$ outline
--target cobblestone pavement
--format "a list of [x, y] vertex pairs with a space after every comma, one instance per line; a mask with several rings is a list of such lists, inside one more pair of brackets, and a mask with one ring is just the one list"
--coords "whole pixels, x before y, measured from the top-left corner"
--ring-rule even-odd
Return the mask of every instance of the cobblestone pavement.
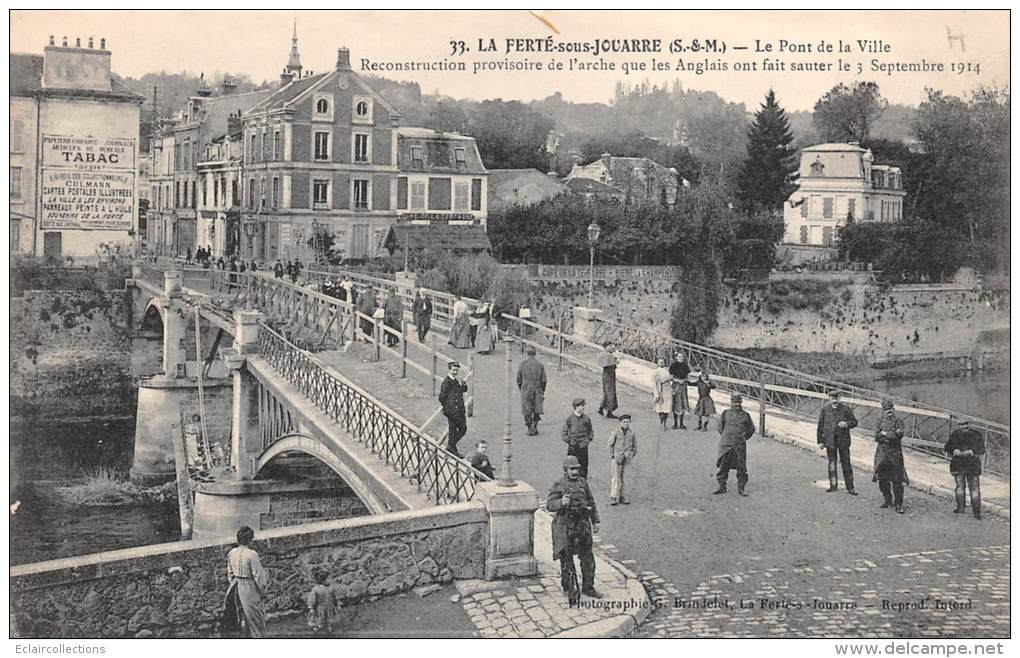
[[[802, 637], [902, 637], [937, 638], [1008, 637], [1010, 632], [1009, 573], [1009, 546], [996, 546], [967, 549], [934, 550], [889, 556], [876, 562], [863, 558], [841, 566], [766, 569], [716, 575], [699, 584], [693, 591], [684, 592], [653, 572], [643, 571], [638, 574], [653, 603], [652, 613], [630, 637], [725, 637], [729, 638]], [[615, 547], [602, 546], [611, 553]]]

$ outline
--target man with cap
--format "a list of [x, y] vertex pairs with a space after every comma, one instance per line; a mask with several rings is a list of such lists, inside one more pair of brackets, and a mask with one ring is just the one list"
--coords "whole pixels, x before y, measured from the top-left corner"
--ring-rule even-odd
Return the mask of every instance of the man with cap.
[[611, 434], [608, 444], [611, 467], [610, 495], [611, 505], [624, 504], [630, 504], [624, 495], [625, 483], [625, 475], [627, 468], [636, 456], [637, 449], [635, 432], [630, 428], [631, 418], [630, 414], [619, 414], [618, 419], [621, 426]]
[[[970, 490], [972, 512], [975, 519], [981, 520], [981, 507], [980, 476], [982, 472], [982, 457], [985, 453], [985, 443], [981, 433], [972, 426], [969, 419], [960, 419], [957, 428], [950, 432], [947, 442], [944, 447], [945, 453], [951, 457], [950, 471], [955, 481], [955, 486], [956, 514], [964, 513], [966, 509], [966, 490]], [[950, 416], [951, 422], [958, 419], [954, 416]]]
[[837, 459], [843, 472], [846, 489], [850, 495], [857, 495], [854, 486], [853, 473], [850, 459], [851, 429], [857, 426], [857, 420], [849, 407], [839, 402], [840, 394], [839, 390], [829, 390], [829, 403], [822, 406], [817, 425], [817, 443], [825, 448], [828, 461], [828, 472], [830, 485], [826, 492], [834, 492], [838, 490]]
[[580, 598], [575, 588], [576, 574], [573, 556], [577, 555], [580, 559], [582, 578], [581, 593], [592, 598], [603, 598], [594, 588], [595, 561], [592, 551], [593, 535], [599, 529], [599, 518], [594, 498], [584, 477], [580, 474], [581, 464], [575, 456], [567, 456], [563, 463], [564, 476], [553, 485], [548, 496], [546, 507], [554, 516], [552, 523], [553, 558], [561, 562], [561, 587], [568, 592], [570, 604], [576, 604]]
[[562, 440], [568, 445], [567, 454], [576, 457], [580, 465], [580, 476], [586, 479], [588, 470], [588, 445], [593, 440], [594, 436], [591, 420], [584, 412], [585, 408], [585, 400], [581, 398], [575, 398], [572, 403], [573, 411], [567, 418], [562, 430]]
[[742, 407], [742, 397], [734, 394], [731, 398], [731, 408], [724, 411], [720, 417], [718, 425], [720, 440], [718, 455], [716, 464], [719, 469], [717, 475], [718, 488], [713, 494], [724, 494], [727, 490], [727, 483], [730, 469], [735, 469], [737, 473], [738, 495], [747, 496], [745, 489], [748, 478], [746, 463], [746, 441], [755, 433], [756, 429], [750, 416]]
[[544, 366], [536, 359], [536, 348], [529, 344], [526, 348], [527, 357], [520, 365], [517, 374], [517, 384], [520, 391], [522, 410], [528, 436], [538, 435], [537, 424], [541, 419], [541, 415], [544, 411], [544, 394], [547, 382]]
[[458, 378], [460, 365], [457, 361], [451, 361], [448, 366], [448, 377], [443, 380], [438, 398], [442, 406], [443, 412], [448, 421], [448, 452], [456, 456], [460, 456], [457, 450], [457, 442], [466, 434], [467, 428], [464, 395], [468, 388], [467, 384]]
[[904, 462], [901, 443], [904, 432], [904, 421], [895, 414], [892, 398], [885, 397], [882, 401], [882, 415], [875, 428], [874, 435], [876, 444], [873, 481], [878, 482], [884, 501], [880, 508], [886, 509], [894, 506], [897, 513], [904, 514], [903, 501], [904, 485], [909, 484]]

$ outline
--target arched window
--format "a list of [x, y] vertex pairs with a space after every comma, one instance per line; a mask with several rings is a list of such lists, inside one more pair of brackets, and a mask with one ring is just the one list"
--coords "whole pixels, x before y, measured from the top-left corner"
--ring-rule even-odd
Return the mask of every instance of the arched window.
[[319, 99], [316, 104], [316, 112], [319, 114], [327, 114], [329, 110], [329, 102], [325, 99]]
[[359, 101], [356, 105], [355, 109], [357, 117], [367, 117], [369, 110], [369, 104], [365, 101]]

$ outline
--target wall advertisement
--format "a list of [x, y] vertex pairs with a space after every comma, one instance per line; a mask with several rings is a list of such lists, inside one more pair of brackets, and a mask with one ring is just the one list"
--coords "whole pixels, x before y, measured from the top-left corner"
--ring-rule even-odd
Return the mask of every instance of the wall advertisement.
[[136, 191], [136, 173], [135, 164], [136, 142], [135, 138], [108, 138], [85, 136], [42, 135], [41, 226], [43, 230], [129, 230], [133, 229]]

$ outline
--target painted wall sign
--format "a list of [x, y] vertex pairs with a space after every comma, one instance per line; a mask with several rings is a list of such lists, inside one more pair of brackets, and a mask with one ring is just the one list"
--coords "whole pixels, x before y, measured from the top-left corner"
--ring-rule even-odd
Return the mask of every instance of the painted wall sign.
[[42, 135], [41, 225], [43, 230], [132, 230], [136, 195], [135, 139]]

